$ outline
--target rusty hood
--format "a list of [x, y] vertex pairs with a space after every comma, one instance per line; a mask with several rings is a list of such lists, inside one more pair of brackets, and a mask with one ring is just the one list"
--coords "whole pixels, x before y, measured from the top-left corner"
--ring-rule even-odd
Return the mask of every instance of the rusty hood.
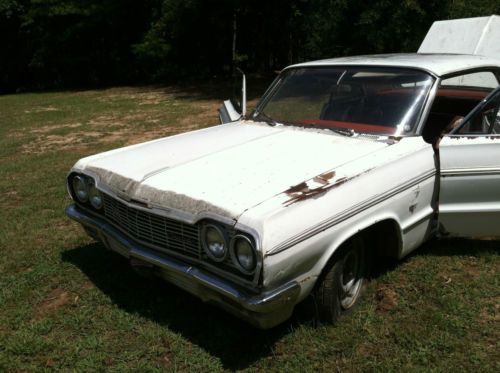
[[325, 179], [332, 175], [328, 171], [385, 148], [388, 143], [365, 138], [350, 138], [327, 131], [313, 131], [284, 126], [272, 127], [261, 123], [244, 122], [223, 125], [118, 149], [82, 159], [73, 169], [90, 173], [98, 178], [98, 184], [123, 196], [154, 206], [177, 210], [192, 214], [213, 213], [236, 220], [243, 212], [271, 198], [284, 192], [306, 180], [322, 175]]

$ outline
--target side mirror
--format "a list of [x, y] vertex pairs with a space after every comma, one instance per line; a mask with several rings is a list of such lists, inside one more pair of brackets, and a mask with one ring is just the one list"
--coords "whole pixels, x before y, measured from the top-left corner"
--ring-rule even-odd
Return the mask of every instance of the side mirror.
[[218, 109], [219, 113], [219, 119], [221, 124], [232, 122], [236, 121], [245, 117], [246, 113], [246, 79], [245, 75], [241, 69], [237, 68], [236, 70], [238, 74], [237, 77], [240, 84], [235, 84], [235, 97], [229, 100], [225, 100], [222, 106]]

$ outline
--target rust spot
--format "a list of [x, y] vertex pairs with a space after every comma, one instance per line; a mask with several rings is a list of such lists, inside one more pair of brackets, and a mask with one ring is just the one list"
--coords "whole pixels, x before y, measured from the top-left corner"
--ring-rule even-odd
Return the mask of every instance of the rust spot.
[[290, 197], [283, 205], [288, 206], [294, 203], [307, 199], [316, 197], [353, 179], [361, 175], [370, 171], [372, 169], [368, 169], [360, 174], [349, 177], [344, 176], [332, 181], [336, 175], [336, 171], [329, 171], [316, 176], [311, 179], [290, 187], [289, 189], [284, 192]]
[[400, 136], [389, 136], [388, 138], [393, 141], [397, 143], [398, 142], [403, 138]]
[[329, 180], [333, 178], [335, 175], [336, 174], [335, 171], [330, 171], [332, 172], [327, 172], [319, 175], [313, 178], [313, 181], [320, 183], [325, 185], [329, 183]]
[[306, 183], [307, 182], [303, 182], [301, 183], [296, 185], [289, 188], [286, 192], [288, 194], [293, 194], [306, 192], [310, 189], [309, 188]]
[[320, 194], [324, 193], [328, 189], [321, 188], [318, 188], [314, 189], [307, 189], [307, 191], [294, 193], [288, 193], [290, 197], [290, 199], [285, 202], [285, 205], [290, 205], [296, 202], [311, 198]]
[[[308, 181], [302, 182], [290, 188], [284, 192], [289, 195], [290, 199], [285, 202], [287, 206], [294, 203], [305, 199], [314, 197], [324, 193], [329, 189], [338, 184], [338, 182], [331, 184], [331, 179], [333, 179], [337, 172], [334, 171], [329, 171], [316, 176]], [[313, 188], [310, 184], [314, 185]]]

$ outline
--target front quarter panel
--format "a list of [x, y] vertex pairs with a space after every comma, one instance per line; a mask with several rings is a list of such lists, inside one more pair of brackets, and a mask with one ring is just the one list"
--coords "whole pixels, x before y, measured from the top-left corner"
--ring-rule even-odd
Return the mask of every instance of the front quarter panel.
[[404, 256], [423, 242], [428, 232], [433, 212], [432, 202], [435, 197], [435, 167], [433, 149], [419, 137], [405, 139], [380, 151], [357, 160], [334, 170], [341, 182], [323, 193], [301, 200], [291, 201], [291, 195], [285, 192], [273, 199], [254, 208], [243, 215], [239, 220], [250, 225], [258, 225], [263, 239], [262, 246], [264, 253], [263, 288], [276, 286], [292, 279], [296, 279], [303, 284], [302, 297], [308, 292], [328, 261], [341, 244], [360, 231], [381, 221], [390, 220], [396, 223], [400, 231], [400, 249], [396, 256]]

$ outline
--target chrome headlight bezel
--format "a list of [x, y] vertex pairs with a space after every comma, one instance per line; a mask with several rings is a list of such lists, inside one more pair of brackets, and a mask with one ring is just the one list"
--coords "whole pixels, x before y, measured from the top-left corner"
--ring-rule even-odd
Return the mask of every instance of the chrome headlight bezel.
[[[220, 263], [225, 261], [228, 255], [229, 251], [228, 239], [223, 229], [219, 225], [212, 223], [204, 223], [201, 229], [200, 240], [205, 253], [212, 261]], [[215, 230], [219, 235], [223, 244], [223, 252], [221, 256], [215, 255], [210, 249], [206, 237], [207, 231], [210, 229]]]
[[89, 186], [88, 179], [82, 175], [78, 174], [71, 177], [70, 187], [72, 192], [73, 198], [77, 201], [81, 203], [87, 203], [89, 199]]
[[[82, 206], [90, 208], [97, 212], [102, 212], [104, 206], [103, 201], [103, 197], [101, 191], [97, 188], [96, 183], [94, 178], [85, 174], [81, 173], [74, 172], [69, 175], [67, 180], [68, 190], [71, 197], [76, 203]], [[85, 198], [79, 197], [76, 188], [76, 183], [81, 182], [86, 187], [86, 194]], [[91, 199], [95, 197], [100, 197], [101, 205], [95, 203]]]
[[103, 207], [103, 200], [102, 193], [98, 190], [94, 181], [92, 179], [90, 186], [89, 185], [88, 199], [91, 206], [96, 210], [101, 210]]
[[[231, 239], [230, 246], [230, 253], [232, 261], [236, 268], [241, 272], [246, 275], [253, 275], [257, 269], [258, 263], [258, 257], [256, 248], [254, 243], [252, 239], [246, 235], [238, 233]], [[238, 257], [237, 249], [236, 245], [238, 240], [243, 240], [249, 245], [253, 263], [253, 267], [250, 269], [242, 265]]]

